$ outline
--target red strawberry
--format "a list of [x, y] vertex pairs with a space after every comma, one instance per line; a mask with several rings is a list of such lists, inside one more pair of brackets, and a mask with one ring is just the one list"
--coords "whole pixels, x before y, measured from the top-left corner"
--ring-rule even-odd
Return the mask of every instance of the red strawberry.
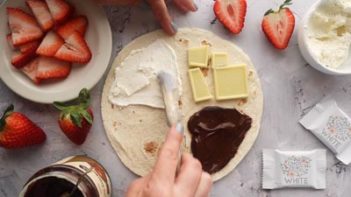
[[11, 33], [8, 33], [10, 34], [6, 34], [8, 35], [6, 36], [8, 44], [13, 51], [15, 48], [13, 44], [12, 39]]
[[33, 47], [26, 50], [28, 51], [21, 53], [23, 52], [17, 51], [15, 51], [12, 56], [11, 62], [14, 67], [18, 68], [18, 69], [23, 67], [24, 65], [28, 63], [37, 56], [35, 52], [36, 48], [35, 46], [31, 46]]
[[77, 32], [73, 32], [65, 41], [65, 44], [56, 52], [55, 57], [62, 60], [77, 63], [85, 63], [89, 62], [92, 56], [91, 52], [85, 40], [82, 36], [82, 35]]
[[65, 78], [70, 74], [71, 68], [71, 63], [63, 61], [48, 57], [40, 56], [38, 59], [38, 64], [36, 76], [37, 80], [41, 80], [58, 79]]
[[264, 33], [268, 40], [272, 43], [275, 48], [280, 49], [284, 49], [287, 47], [295, 27], [295, 18], [293, 14], [290, 9], [285, 6], [290, 5], [292, 5], [291, 0], [285, 0], [285, 2], [280, 6], [278, 11], [274, 11], [271, 9], [266, 12], [261, 25]]
[[31, 10], [38, 22], [43, 31], [47, 31], [51, 29], [54, 25], [54, 21], [51, 15], [48, 7], [46, 3], [40, 0], [26, 0], [26, 2], [28, 6]]
[[37, 73], [38, 66], [38, 62], [39, 58], [35, 58], [23, 67], [21, 69], [22, 72], [30, 79], [36, 84], [40, 84], [41, 80], [36, 77]]
[[64, 40], [58, 35], [54, 32], [50, 31], [52, 32], [47, 33], [36, 52], [39, 55], [51, 57], [53, 57], [59, 48], [64, 44]]
[[65, 0], [45, 0], [47, 4], [51, 14], [56, 23], [63, 23], [70, 15], [73, 9], [71, 7]]
[[42, 129], [40, 128], [23, 114], [18, 112], [13, 112], [14, 106], [10, 105], [5, 112], [0, 120], [0, 147], [9, 148], [7, 149], [21, 148], [33, 145], [41, 144], [46, 140], [46, 136]]
[[237, 34], [241, 32], [244, 26], [245, 19], [247, 7], [247, 3], [246, 0], [216, 0], [214, 6], [214, 12], [217, 18], [226, 28], [232, 32], [232, 33]]
[[75, 31], [76, 31], [82, 35], [84, 37], [87, 28], [88, 22], [87, 17], [85, 16], [79, 16], [70, 20], [61, 26], [57, 29], [57, 33], [63, 38], [66, 39]]
[[14, 8], [10, 8], [8, 7], [7, 9], [9, 24], [12, 34], [12, 38], [14, 46], [16, 46], [36, 40], [42, 37], [43, 33], [36, 21], [35, 18], [21, 10], [22, 9]]
[[39, 46], [39, 42], [37, 41], [32, 41], [19, 46], [15, 47], [12, 42], [12, 36], [11, 34], [7, 34], [7, 40], [9, 45], [11, 49], [15, 50], [17, 47], [21, 53], [24, 53], [29, 51], [33, 49], [33, 48], [37, 48]]
[[90, 102], [90, 97], [89, 93], [87, 89], [84, 89], [80, 91], [78, 99], [78, 105], [65, 106], [64, 104], [57, 102], [54, 103], [54, 106], [61, 111], [60, 117], [58, 122], [61, 129], [68, 138], [74, 143], [78, 145], [83, 144], [92, 125], [93, 121], [93, 113], [89, 106]]
[[23, 53], [33, 50], [33, 49], [37, 49], [39, 45], [39, 41], [34, 41], [18, 46], [19, 50]]

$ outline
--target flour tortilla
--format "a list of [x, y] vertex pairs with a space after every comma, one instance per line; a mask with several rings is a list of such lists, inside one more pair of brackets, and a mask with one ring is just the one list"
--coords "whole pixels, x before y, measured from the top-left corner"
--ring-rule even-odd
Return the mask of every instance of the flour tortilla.
[[[115, 68], [120, 65], [124, 58], [133, 50], [145, 47], [157, 39], [163, 39], [176, 51], [180, 73], [183, 84], [183, 94], [181, 98], [181, 106], [183, 117], [183, 122], [186, 126], [189, 117], [206, 106], [218, 106], [230, 108], [234, 107], [240, 111], [250, 116], [253, 120], [251, 129], [247, 133], [236, 154], [226, 166], [218, 172], [211, 175], [214, 181], [221, 179], [228, 174], [235, 168], [248, 152], [254, 143], [258, 135], [263, 107], [263, 96], [261, 86], [255, 69], [250, 59], [241, 49], [230, 42], [222, 39], [210, 32], [202, 29], [186, 28], [181, 28], [175, 36], [171, 37], [166, 35], [160, 30], [149, 33], [137, 38], [126, 46], [117, 56], [107, 77], [103, 91], [101, 104], [103, 121], [108, 138], [114, 149], [125, 166], [138, 175], [143, 176], [149, 173], [153, 166], [157, 157], [158, 149], [162, 144], [168, 131], [166, 116], [164, 110], [143, 106], [132, 106], [124, 107], [114, 106], [109, 102], [108, 97], [109, 92], [114, 79]], [[188, 69], [187, 60], [187, 48], [201, 45], [210, 45], [213, 52], [228, 52], [228, 60], [230, 64], [245, 64], [248, 66], [249, 84], [249, 98], [245, 100], [234, 100], [219, 102], [214, 100], [195, 104], [192, 97], [192, 92], [187, 73]], [[191, 136], [185, 125], [185, 136], [184, 151], [190, 152]], [[207, 72], [207, 81], [211, 92], [214, 94], [214, 87], [211, 72]]]

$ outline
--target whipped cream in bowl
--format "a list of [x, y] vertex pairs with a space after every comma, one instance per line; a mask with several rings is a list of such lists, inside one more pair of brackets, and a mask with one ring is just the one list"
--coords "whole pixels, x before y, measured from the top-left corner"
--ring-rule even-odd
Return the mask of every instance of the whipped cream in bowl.
[[351, 0], [320, 0], [315, 3], [305, 15], [300, 25], [298, 35], [298, 40], [301, 53], [307, 62], [316, 69], [327, 74], [338, 75], [344, 75], [351, 74], [351, 56], [350, 52], [351, 44]]

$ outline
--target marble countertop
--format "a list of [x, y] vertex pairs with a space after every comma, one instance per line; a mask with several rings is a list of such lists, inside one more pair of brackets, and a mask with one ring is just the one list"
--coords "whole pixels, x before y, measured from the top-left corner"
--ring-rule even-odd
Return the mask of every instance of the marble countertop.
[[[340, 164], [328, 150], [327, 155], [327, 188], [323, 190], [297, 189], [287, 189], [267, 191], [261, 189], [261, 153], [263, 148], [276, 148], [288, 150], [306, 150], [318, 148], [325, 148], [312, 134], [305, 130], [298, 124], [298, 120], [316, 103], [326, 96], [336, 99], [338, 103], [347, 113], [351, 115], [351, 78], [325, 75], [315, 70], [305, 62], [299, 52], [297, 42], [297, 30], [296, 28], [288, 48], [283, 51], [277, 51], [265, 39], [260, 25], [263, 14], [267, 9], [278, 6], [283, 0], [248, 0], [248, 11], [244, 30], [239, 36], [233, 36], [224, 29], [220, 23], [216, 21], [212, 10], [213, 0], [196, 0], [199, 9], [197, 13], [182, 14], [170, 4], [170, 12], [176, 24], [180, 27], [197, 27], [207, 29], [240, 46], [251, 58], [258, 71], [262, 83], [265, 100], [261, 131], [257, 140], [250, 152], [233, 172], [215, 184], [210, 196], [221, 197], [229, 196], [242, 197], [250, 196], [291, 197], [305, 196], [314, 197], [326, 196], [331, 197], [345, 197], [351, 195], [351, 167]], [[105, 166], [112, 179], [113, 187], [113, 196], [123, 196], [129, 183], [136, 178], [120, 161], [112, 149], [106, 137], [100, 116], [100, 98], [104, 81], [103, 78], [92, 91], [92, 105], [95, 112], [95, 122], [86, 142], [81, 146], [76, 146], [69, 142], [59, 129], [57, 122], [58, 113], [52, 106], [33, 103], [17, 96], [0, 81], [0, 110], [4, 109], [9, 103], [13, 103], [16, 109], [28, 115], [46, 131], [48, 138], [44, 145], [21, 150], [8, 150], [0, 149], [0, 197], [12, 197], [17, 196], [26, 180], [36, 171], [50, 164], [68, 156], [79, 154], [86, 154], [96, 159]], [[133, 39], [143, 34], [159, 28], [147, 6], [132, 8], [104, 7], [112, 27], [114, 44], [112, 57], [115, 57], [122, 48]], [[292, 9], [296, 17], [296, 23], [299, 24], [303, 15], [315, 1], [293, 1]]]

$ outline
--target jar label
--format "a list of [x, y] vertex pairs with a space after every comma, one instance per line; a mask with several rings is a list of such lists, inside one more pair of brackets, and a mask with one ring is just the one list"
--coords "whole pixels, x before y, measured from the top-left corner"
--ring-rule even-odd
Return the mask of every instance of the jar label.
[[81, 171], [93, 181], [99, 194], [99, 196], [105, 197], [111, 196], [111, 183], [109, 178], [104, 168], [98, 163], [94, 160], [84, 156], [71, 156], [73, 157], [66, 158], [62, 160], [55, 163], [54, 165], [57, 164], [74, 167], [75, 168]]

